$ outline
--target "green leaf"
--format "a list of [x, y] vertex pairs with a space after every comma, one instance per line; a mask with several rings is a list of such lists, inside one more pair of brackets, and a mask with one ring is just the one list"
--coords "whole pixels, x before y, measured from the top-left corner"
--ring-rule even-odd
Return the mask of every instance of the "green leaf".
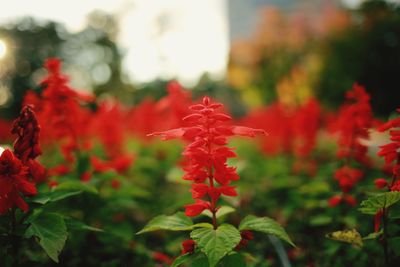
[[396, 203], [400, 200], [400, 192], [395, 191], [389, 192], [388, 192], [372, 195], [368, 197], [369, 198], [361, 202], [361, 208], [358, 210], [365, 214], [375, 215], [378, 211], [384, 208], [387, 208]]
[[[235, 209], [229, 206], [221, 206], [218, 210], [216, 214], [216, 217], [219, 218], [230, 213], [234, 212], [235, 210]], [[202, 214], [207, 216], [211, 218], [212, 218], [212, 212], [211, 214], [210, 210], [207, 209], [203, 211]]]
[[331, 223], [332, 221], [332, 217], [324, 215], [318, 215], [316, 216], [311, 218], [310, 221], [310, 225], [317, 226], [326, 225]]
[[231, 253], [231, 254], [227, 256], [222, 260], [221, 265], [223, 267], [242, 267], [246, 266], [246, 263], [244, 259], [243, 255], [242, 255], [238, 253]]
[[55, 187], [53, 191], [81, 191], [91, 193], [97, 194], [97, 189], [94, 187], [86, 183], [84, 183], [80, 181], [66, 181], [62, 183]]
[[154, 218], [140, 231], [136, 234], [141, 234], [143, 233], [161, 230], [180, 231], [185, 231], [192, 230], [193, 228], [193, 223], [189, 217], [185, 216], [183, 212], [179, 212], [175, 214], [170, 216], [165, 215], [161, 215]]
[[77, 195], [82, 193], [84, 191], [67, 191], [61, 190], [63, 191], [56, 191], [52, 192], [42, 193], [30, 199], [30, 202], [35, 203], [41, 204], [43, 205], [49, 202], [54, 202], [62, 200], [69, 197]]
[[103, 230], [99, 228], [93, 227], [86, 224], [73, 218], [68, 217], [64, 217], [64, 222], [65, 220], [66, 225], [69, 230], [84, 231], [103, 232]]
[[242, 220], [239, 226], [239, 231], [246, 230], [251, 230], [268, 234], [274, 235], [283, 240], [287, 242], [291, 245], [295, 247], [294, 243], [291, 240], [281, 225], [279, 224], [274, 220], [270, 218], [266, 217], [258, 217], [251, 215], [249, 215]]
[[191, 237], [196, 243], [202, 252], [204, 252], [208, 258], [209, 263], [211, 267], [217, 266], [217, 263], [239, 243], [241, 239], [240, 232], [233, 226], [228, 224], [224, 224], [215, 229], [205, 228], [201, 228], [193, 230], [190, 235]]
[[383, 230], [381, 229], [380, 231], [371, 233], [361, 239], [365, 240], [372, 240], [376, 239], [382, 235], [383, 234]]
[[182, 255], [176, 258], [172, 264], [171, 267], [177, 267], [179, 266], [188, 260], [194, 255], [188, 253], [183, 255]]
[[28, 221], [30, 224], [25, 233], [25, 237], [29, 238], [33, 236], [38, 237], [40, 245], [51, 259], [58, 263], [58, 256], [63, 248], [65, 244], [67, 237], [67, 229], [66, 225], [62, 216], [56, 213], [45, 213], [43, 212], [39, 214], [33, 214], [32, 218], [28, 219]]
[[192, 227], [192, 230], [196, 228], [213, 228], [213, 225], [209, 223], [196, 223], [198, 224], [194, 224]]
[[354, 229], [350, 230], [337, 231], [327, 234], [326, 237], [330, 239], [347, 243], [349, 243], [358, 247], [362, 247], [363, 245], [362, 237], [358, 231]]

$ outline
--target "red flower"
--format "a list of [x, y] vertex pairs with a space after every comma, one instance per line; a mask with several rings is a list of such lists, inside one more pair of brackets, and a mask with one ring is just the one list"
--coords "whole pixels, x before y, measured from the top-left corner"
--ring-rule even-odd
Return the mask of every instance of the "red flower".
[[194, 240], [190, 239], [183, 241], [182, 244], [182, 250], [181, 254], [188, 254], [186, 253], [192, 254], [195, 250], [195, 248], [196, 244]]
[[351, 168], [347, 166], [344, 166], [337, 170], [336, 169], [334, 176], [337, 181], [339, 181], [339, 185], [344, 193], [346, 193], [350, 191], [354, 186], [363, 176], [363, 172], [357, 169]]
[[345, 202], [351, 206], [353, 206], [353, 207], [357, 205], [357, 201], [356, 200], [353, 196], [349, 195], [345, 195], [343, 199], [344, 199]]
[[[381, 146], [378, 155], [385, 158], [386, 168], [391, 171], [392, 175], [392, 180], [389, 187], [389, 191], [400, 191], [400, 180], [398, 179], [400, 176], [400, 117], [388, 121], [388, 122], [382, 125], [377, 129], [380, 131], [384, 131], [389, 130], [390, 138], [391, 142], [385, 145]], [[378, 179], [374, 182], [380, 181], [383, 186], [383, 179]], [[397, 112], [400, 113], [400, 109], [397, 109]]]
[[21, 196], [21, 195], [28, 196], [36, 195], [37, 191], [35, 186], [33, 182], [28, 181], [28, 169], [22, 163], [10, 150], [6, 149], [0, 156], [0, 214], [4, 214], [10, 209], [16, 206], [17, 207], [24, 211], [27, 211], [29, 207], [28, 206]]
[[348, 204], [353, 206], [356, 205], [356, 200], [348, 194], [357, 183], [361, 179], [363, 175], [362, 171], [348, 166], [350, 161], [356, 161], [366, 165], [370, 165], [370, 160], [367, 155], [368, 147], [362, 143], [362, 140], [369, 139], [369, 130], [372, 126], [373, 121], [372, 112], [369, 102], [370, 98], [362, 86], [355, 84], [353, 86], [353, 90], [347, 92], [346, 97], [347, 101], [340, 109], [338, 118], [333, 125], [333, 130], [339, 134], [338, 143], [339, 147], [337, 153], [337, 157], [345, 159], [346, 164], [335, 172], [334, 177], [338, 182], [343, 194], [342, 199]]
[[86, 182], [90, 181], [92, 176], [93, 175], [89, 172], [87, 171], [83, 173], [82, 172], [80, 179], [81, 181]]
[[[231, 117], [223, 113], [216, 111], [224, 105], [217, 103], [212, 103], [209, 97], [204, 97], [201, 104], [192, 105], [188, 108], [194, 112], [184, 117], [182, 120], [190, 126], [150, 134], [150, 136], [160, 136], [164, 140], [179, 138], [190, 142], [186, 147], [183, 153], [185, 159], [183, 168], [185, 172], [183, 179], [193, 181], [191, 190], [192, 196], [197, 202], [185, 206], [185, 214], [188, 216], [198, 216], [203, 210], [208, 209], [212, 212], [214, 218], [213, 222], [215, 228], [215, 214], [218, 209], [216, 205], [218, 200], [221, 195], [232, 196], [236, 196], [237, 193], [234, 187], [229, 185], [231, 182], [239, 179], [236, 169], [227, 165], [227, 159], [232, 158], [237, 156], [233, 149], [225, 146], [227, 143], [227, 137], [235, 135], [254, 137], [257, 133], [266, 133], [262, 130], [239, 126], [234, 126], [226, 125], [226, 122], [231, 120]], [[201, 199], [208, 197], [210, 202]]]
[[239, 243], [235, 248], [236, 252], [237, 251], [247, 246], [248, 242], [254, 238], [254, 236], [252, 232], [248, 230], [240, 231], [241, 239]]
[[[385, 131], [389, 130], [390, 138], [391, 142], [387, 144], [380, 147], [380, 152], [379, 150], [378, 155], [384, 157], [387, 164], [389, 164], [396, 160], [397, 162], [396, 166], [397, 165], [399, 164], [400, 152], [399, 153], [400, 147], [400, 117], [391, 120], [384, 124], [379, 127], [378, 130], [382, 132]], [[397, 109], [398, 113], [400, 113], [400, 109]]]
[[198, 199], [196, 199], [196, 203], [192, 204], [185, 205], [185, 215], [189, 217], [197, 216], [198, 215], [204, 211], [206, 209], [210, 209], [211, 207], [210, 202], [205, 201]]
[[44, 182], [47, 178], [47, 174], [46, 170], [43, 165], [41, 165], [38, 161], [30, 159], [26, 162], [25, 166], [27, 166], [29, 170], [30, 176], [34, 182], [38, 183], [40, 182]]
[[52, 175], [58, 176], [62, 176], [67, 174], [71, 172], [70, 168], [67, 166], [62, 164], [57, 166], [56, 166], [50, 169], [49, 168], [49, 173]]
[[387, 186], [388, 184], [386, 180], [387, 179], [381, 178], [377, 178], [379, 179], [375, 179], [374, 184], [375, 182], [375, 186], [379, 189], [381, 189]]
[[344, 104], [339, 111], [338, 118], [333, 127], [334, 131], [339, 133], [339, 138], [338, 142], [339, 146], [338, 155], [339, 158], [348, 158], [353, 159], [363, 164], [370, 164], [370, 161], [367, 155], [367, 147], [363, 144], [361, 140], [369, 138], [369, 133], [368, 131], [372, 126], [373, 121], [372, 112], [369, 102], [370, 98], [362, 86], [355, 84], [352, 90], [347, 92], [346, 98], [348, 102]]
[[390, 188], [390, 191], [400, 191], [400, 180], [399, 180], [395, 182], [394, 183]]
[[115, 157], [114, 157], [110, 164], [111, 168], [112, 168], [119, 173], [123, 173], [125, 172], [129, 169], [132, 164], [134, 159], [132, 155], [125, 154], [121, 154]]
[[168, 264], [168, 265], [172, 264], [173, 260], [174, 259], [169, 256], [163, 253], [157, 252], [153, 252], [152, 256], [154, 260], [160, 263]]
[[54, 188], [60, 184], [56, 181], [54, 180], [51, 181], [49, 181], [48, 184], [49, 188]]
[[26, 162], [30, 159], [34, 159], [39, 156], [42, 152], [39, 143], [39, 137], [40, 127], [31, 106], [27, 105], [28, 106], [24, 106], [18, 118], [13, 122], [13, 126], [11, 132], [17, 135], [17, 138], [14, 143], [14, 153], [22, 162]]
[[328, 200], [328, 204], [330, 207], [334, 207], [338, 205], [339, 205], [342, 200], [342, 197], [339, 195], [337, 195], [332, 197]]
[[61, 73], [61, 62], [57, 59], [53, 58], [46, 61], [45, 66], [49, 74], [41, 83], [44, 87], [43, 92], [35, 97], [31, 94], [26, 96], [25, 103], [31, 104], [33, 102], [37, 108], [37, 114], [38, 120], [42, 126], [42, 140], [47, 142], [58, 141], [62, 140], [61, 150], [67, 161], [73, 162], [75, 158], [73, 152], [79, 148], [80, 140], [87, 135], [89, 125], [88, 121], [90, 112], [82, 107], [81, 104], [90, 102], [93, 100], [92, 96], [86, 95], [79, 93], [68, 86], [68, 78]]
[[19, 158], [24, 165], [28, 167], [29, 173], [31, 178], [36, 182], [42, 182], [46, 180], [46, 170], [36, 159], [42, 152], [39, 143], [39, 137], [40, 127], [31, 106], [27, 105], [28, 106], [24, 106], [18, 118], [13, 122], [13, 126], [11, 132], [17, 135], [17, 138], [14, 143], [14, 152], [15, 156]]

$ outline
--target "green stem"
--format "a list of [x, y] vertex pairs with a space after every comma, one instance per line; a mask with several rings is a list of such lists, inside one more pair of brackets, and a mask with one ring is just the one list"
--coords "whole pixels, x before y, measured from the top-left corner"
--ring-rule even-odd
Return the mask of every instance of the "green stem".
[[384, 253], [385, 266], [388, 267], [390, 266], [389, 263], [388, 243], [387, 240], [388, 240], [388, 236], [387, 221], [388, 209], [384, 208], [383, 211], [382, 221], [383, 223], [383, 232], [382, 245]]

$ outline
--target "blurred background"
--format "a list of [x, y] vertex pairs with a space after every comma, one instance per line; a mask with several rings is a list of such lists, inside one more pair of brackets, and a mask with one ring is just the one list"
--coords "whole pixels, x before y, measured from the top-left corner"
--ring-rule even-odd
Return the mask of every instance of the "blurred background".
[[29, 1], [15, 0], [8, 1], [0, 11], [0, 116], [4, 119], [11, 119], [18, 113], [26, 89], [40, 90], [39, 83], [45, 75], [43, 64], [47, 57], [60, 57], [63, 61], [63, 71], [69, 75], [73, 87], [81, 91], [92, 92], [101, 97], [116, 97], [126, 104], [133, 105], [148, 97], [158, 99], [166, 94], [165, 86], [169, 80], [177, 79], [196, 96], [208, 94], [223, 100], [237, 117], [243, 115], [250, 109], [266, 105], [277, 100], [287, 105], [300, 105], [312, 97], [318, 98], [326, 107], [334, 109], [342, 102], [344, 93], [356, 82], [364, 86], [371, 95], [374, 114], [385, 117], [398, 107], [400, 98], [400, 1], [365, 0], [168, 0], [119, 0], [63, 1], [41, 0]]

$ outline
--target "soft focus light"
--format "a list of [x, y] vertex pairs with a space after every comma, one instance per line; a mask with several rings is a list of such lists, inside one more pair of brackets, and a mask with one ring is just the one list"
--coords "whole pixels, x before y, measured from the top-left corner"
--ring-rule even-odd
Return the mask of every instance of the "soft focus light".
[[2, 40], [0, 40], [0, 59], [4, 58], [6, 56], [7, 52], [7, 47], [6, 43]]

